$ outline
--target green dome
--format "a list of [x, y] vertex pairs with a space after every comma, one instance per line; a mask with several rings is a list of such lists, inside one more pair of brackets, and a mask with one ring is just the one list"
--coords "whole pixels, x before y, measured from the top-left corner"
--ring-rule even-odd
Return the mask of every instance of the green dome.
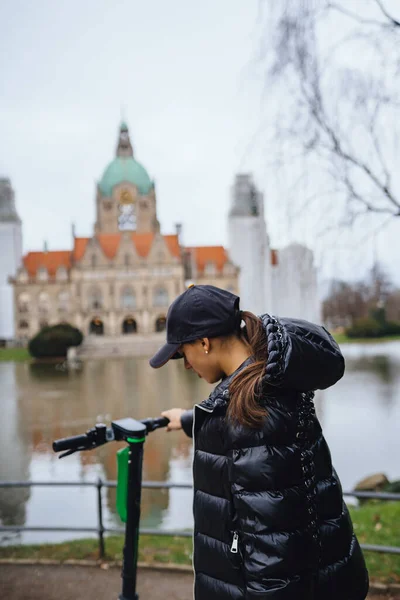
[[131, 155], [127, 157], [116, 157], [108, 166], [105, 171], [99, 184], [99, 187], [103, 195], [110, 197], [112, 194], [112, 189], [117, 185], [123, 182], [128, 182], [135, 185], [141, 195], [147, 195], [154, 186], [147, 172], [142, 165], [135, 160]]

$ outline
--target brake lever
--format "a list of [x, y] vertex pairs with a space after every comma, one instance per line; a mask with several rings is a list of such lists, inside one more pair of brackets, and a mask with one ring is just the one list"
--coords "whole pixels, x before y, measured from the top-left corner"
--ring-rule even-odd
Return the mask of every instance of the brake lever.
[[77, 448], [68, 450], [57, 457], [60, 459], [67, 456], [74, 454], [76, 452], [88, 451], [94, 449], [95, 447], [96, 446], [85, 447], [87, 446], [82, 446]]
[[67, 456], [71, 455], [79, 450], [77, 449], [71, 449], [59, 455], [58, 458], [60, 459]]

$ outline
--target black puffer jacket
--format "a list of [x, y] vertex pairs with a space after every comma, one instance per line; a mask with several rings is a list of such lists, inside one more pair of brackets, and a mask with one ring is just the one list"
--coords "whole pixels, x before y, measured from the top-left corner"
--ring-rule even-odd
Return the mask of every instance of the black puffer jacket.
[[312, 390], [329, 387], [343, 376], [344, 361], [337, 345], [325, 329], [300, 320], [276, 319], [265, 314], [262, 319], [268, 339], [268, 357], [262, 397], [268, 413], [262, 430], [251, 430], [232, 424], [225, 418], [229, 395], [229, 383], [237, 372], [220, 383], [207, 400], [196, 406], [194, 411], [188, 411], [182, 418], [183, 429], [190, 435], [194, 431], [194, 559], [196, 600], [364, 600], [368, 590], [368, 577], [362, 553], [353, 531], [352, 524], [342, 497], [341, 485], [332, 466], [330, 453], [314, 410]]

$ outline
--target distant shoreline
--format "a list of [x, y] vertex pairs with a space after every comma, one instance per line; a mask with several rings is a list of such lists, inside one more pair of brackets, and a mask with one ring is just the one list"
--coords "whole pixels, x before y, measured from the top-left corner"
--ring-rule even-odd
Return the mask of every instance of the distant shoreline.
[[[63, 362], [64, 358], [56, 358], [45, 360], [35, 360], [30, 354], [27, 348], [18, 347], [16, 348], [0, 348], [0, 362], [23, 362], [34, 361], [46, 363], [55, 362]], [[345, 334], [341, 334], [332, 334], [334, 338], [339, 345], [346, 344], [367, 344], [382, 343], [396, 341], [400, 341], [400, 335], [395, 335], [376, 338], [350, 338]]]

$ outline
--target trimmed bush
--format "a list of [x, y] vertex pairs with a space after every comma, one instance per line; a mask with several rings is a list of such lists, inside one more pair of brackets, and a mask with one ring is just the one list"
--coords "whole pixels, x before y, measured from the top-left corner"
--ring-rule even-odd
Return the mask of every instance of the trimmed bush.
[[370, 310], [370, 315], [369, 317], [357, 319], [346, 331], [347, 336], [350, 338], [376, 338], [400, 334], [400, 323], [386, 320], [386, 314], [385, 309], [381, 308]]
[[400, 323], [396, 322], [388, 321], [385, 325], [385, 335], [399, 335], [400, 333]]
[[77, 346], [81, 344], [83, 339], [82, 331], [66, 323], [62, 323], [54, 326], [45, 327], [30, 340], [28, 348], [31, 355], [36, 358], [62, 357], [66, 357], [68, 348], [72, 346]]
[[375, 338], [380, 337], [384, 335], [382, 325], [372, 318], [368, 317], [369, 318], [361, 318], [356, 320], [353, 325], [346, 330], [347, 336], [351, 338]]

